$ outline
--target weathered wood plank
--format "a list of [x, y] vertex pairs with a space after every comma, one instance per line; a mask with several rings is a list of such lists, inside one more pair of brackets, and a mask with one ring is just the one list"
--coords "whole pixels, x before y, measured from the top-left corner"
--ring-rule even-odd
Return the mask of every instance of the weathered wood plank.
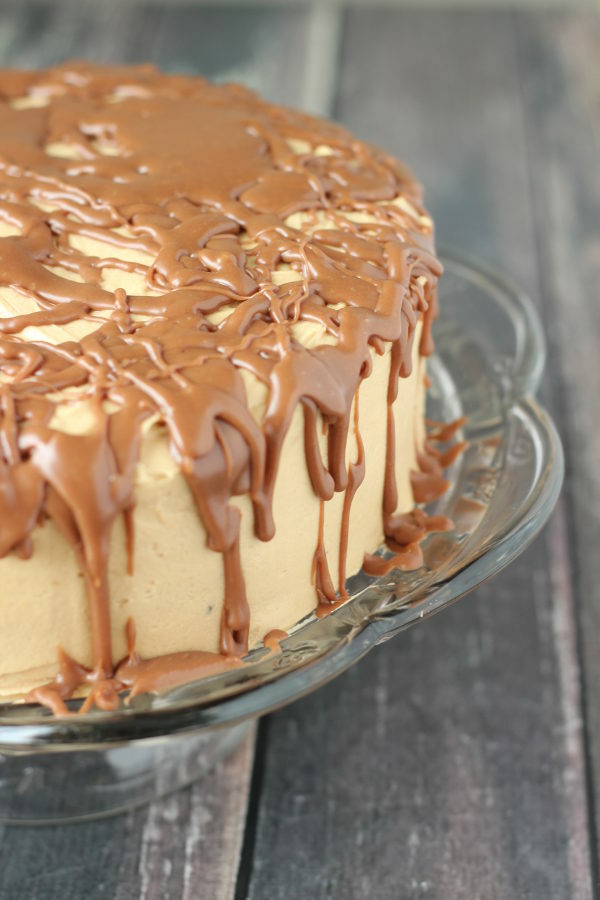
[[597, 298], [600, 279], [600, 175], [598, 164], [600, 121], [600, 22], [597, 16], [571, 18], [556, 14], [539, 20], [519, 15], [519, 56], [534, 209], [543, 292], [547, 302], [550, 351], [550, 378], [563, 425], [563, 437], [567, 451], [567, 476], [564, 495], [566, 518], [572, 552], [573, 583], [583, 661], [583, 680], [587, 729], [587, 750], [591, 768], [590, 786], [593, 799], [592, 835], [595, 842], [597, 889], [600, 857], [597, 817], [600, 810], [600, 562], [597, 549], [600, 538], [600, 433], [598, 426], [600, 411], [600, 305]]
[[82, 900], [82, 898], [116, 900], [196, 900], [202, 896], [214, 900], [230, 900], [233, 894], [242, 839], [255, 736], [252, 731], [230, 758], [219, 765], [213, 773], [190, 789], [178, 792], [149, 806], [122, 816], [74, 825], [38, 828], [0, 826], [0, 895], [7, 900]]
[[549, 603], [548, 552], [542, 541], [527, 553], [527, 566], [514, 566], [511, 572], [444, 615], [379, 650], [336, 683], [274, 718], [270, 723], [264, 789], [249, 897], [418, 898], [557, 898], [589, 896], [585, 869], [579, 892], [574, 889], [567, 849], [571, 831], [564, 806], [567, 785], [560, 783], [568, 761], [559, 738], [563, 730], [553, 660], [543, 651], [553, 638], [553, 615]]
[[[449, 612], [383, 646], [335, 684], [270, 719], [253, 869], [248, 892], [249, 898], [333, 897], [536, 898], [591, 897], [591, 887], [577, 661], [569, 592], [569, 553], [560, 512], [552, 527], [518, 563]], [[344, 43], [337, 115], [363, 136], [411, 160], [425, 182], [440, 238], [501, 264], [541, 301], [536, 236], [514, 17], [509, 14], [352, 12]], [[555, 385], [549, 380], [544, 394], [552, 402]], [[556, 49], [549, 41], [542, 52], [552, 55]]]
[[[211, 7], [217, 5], [230, 8], [287, 7], [310, 6], [315, 5], [315, 0], [127, 0], [132, 5], [172, 7], [191, 6]], [[482, 8], [491, 7], [495, 9], [504, 6], [511, 7], [515, 5], [505, 0], [462, 0], [458, 3], [454, 0], [419, 0], [421, 5], [433, 8], [453, 8], [459, 6], [463, 8]], [[595, 9], [595, 0], [519, 0], [519, 8], [548, 9], [572, 8]], [[348, 0], [347, 5], [357, 7], [398, 8], [415, 6], [415, 0]], [[332, 7], [339, 6], [338, 0], [322, 0], [319, 5]], [[48, 5], [54, 4], [55, 0], [37, 0]]]
[[198, 73], [219, 81], [238, 80], [260, 91], [274, 101], [301, 104], [304, 97], [304, 60], [311, 19], [308, 10], [251, 8], [221, 10], [216, 6], [181, 5], [168, 10], [163, 5], [122, 3], [118, 0], [64, 0], [51, 4], [38, 0], [7, 0], [0, 9], [0, 55], [3, 65], [38, 68], [55, 64], [72, 57], [83, 57], [101, 62], [151, 62], [170, 71]]

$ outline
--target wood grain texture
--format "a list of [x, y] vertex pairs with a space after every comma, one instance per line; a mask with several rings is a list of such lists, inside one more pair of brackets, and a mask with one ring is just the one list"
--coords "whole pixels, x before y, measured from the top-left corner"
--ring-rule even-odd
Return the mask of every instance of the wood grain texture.
[[310, 27], [310, 11], [290, 9], [221, 9], [217, 7], [201, 8], [185, 5], [167, 9], [163, 5], [133, 4], [119, 0], [62, 0], [49, 4], [43, 0], [5, 0], [0, 6], [0, 60], [2, 65], [38, 68], [55, 64], [69, 58], [82, 57], [101, 62], [151, 62], [170, 71], [202, 74], [218, 81], [239, 80], [258, 90], [274, 101], [300, 105], [303, 100], [303, 69], [308, 31]]
[[241, 81], [273, 101], [302, 107], [318, 114], [326, 114], [331, 104], [338, 62], [342, 13], [337, 7], [317, 4], [307, 8], [230, 7], [224, 10], [216, 6], [180, 4], [168, 9], [164, 4], [122, 2], [118, 0], [63, 0], [50, 4], [45, 0], [6, 0], [0, 9], [0, 57], [3, 65], [38, 68], [52, 65], [72, 57], [82, 56], [100, 62], [151, 62], [170, 71], [198, 73], [217, 81]]
[[[521, 559], [459, 606], [375, 652], [335, 684], [270, 719], [250, 897], [438, 898], [584, 898], [592, 895], [577, 659], [569, 587], [569, 557], [563, 517]], [[424, 182], [441, 238], [503, 266], [543, 304], [536, 234], [540, 224], [532, 193], [527, 129], [520, 77], [519, 24], [511, 14], [351, 13], [346, 33], [336, 115], [356, 131], [411, 161]], [[555, 385], [550, 378], [543, 393], [553, 406]], [[549, 41], [544, 53], [557, 52]]]
[[518, 19], [519, 62], [540, 267], [543, 291], [546, 301], [550, 356], [549, 377], [563, 427], [563, 438], [567, 453], [567, 474], [564, 493], [565, 525], [572, 554], [571, 571], [583, 661], [583, 679], [590, 792], [592, 796], [592, 837], [595, 842], [595, 881], [599, 890], [600, 848], [596, 818], [600, 810], [600, 559], [597, 552], [600, 539], [600, 306], [597, 289], [600, 282], [600, 170], [598, 165], [600, 140], [600, 22], [598, 16], [565, 17], [557, 14], [540, 20], [521, 14]]
[[242, 838], [254, 744], [253, 731], [230, 758], [219, 765], [213, 773], [190, 789], [178, 792], [149, 806], [122, 816], [81, 824], [39, 828], [12, 828], [0, 826], [0, 895], [3, 900], [133, 900], [230, 900], [233, 893]]

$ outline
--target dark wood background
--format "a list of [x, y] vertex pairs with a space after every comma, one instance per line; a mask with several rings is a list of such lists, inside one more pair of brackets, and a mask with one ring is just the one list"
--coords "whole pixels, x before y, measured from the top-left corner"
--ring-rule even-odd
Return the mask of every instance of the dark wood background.
[[244, 6], [115, 2], [3, 0], [0, 6], [0, 64], [41, 67], [75, 55], [102, 60], [151, 60], [166, 68], [246, 81], [273, 99], [330, 115], [409, 161], [423, 180], [441, 240], [497, 264], [533, 296], [546, 326], [550, 352], [542, 396], [559, 425], [568, 458], [565, 490], [548, 528], [515, 565], [442, 615], [399, 636], [320, 692], [264, 720], [237, 753], [204, 782], [145, 809], [98, 823], [39, 829], [0, 828], [0, 897], [16, 900], [251, 898], [255, 900], [434, 898], [441, 900], [560, 900], [598, 896], [599, 855], [597, 818], [600, 796], [600, 527], [600, 20], [593, 11], [535, 12], [373, 8]]

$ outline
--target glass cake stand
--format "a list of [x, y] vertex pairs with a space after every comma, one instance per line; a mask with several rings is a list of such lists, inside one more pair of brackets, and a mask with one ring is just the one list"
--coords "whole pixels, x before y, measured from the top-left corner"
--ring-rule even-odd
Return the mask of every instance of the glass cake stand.
[[469, 445], [450, 471], [451, 490], [430, 509], [453, 519], [457, 527], [453, 533], [432, 535], [423, 543], [424, 565], [419, 571], [368, 578], [363, 572], [350, 580], [350, 600], [326, 618], [307, 617], [282, 643], [281, 654], [255, 650], [242, 667], [177, 688], [159, 696], [141, 695], [111, 714], [94, 710], [80, 717], [54, 717], [35, 705], [0, 705], [0, 820], [15, 823], [44, 823], [92, 818], [122, 811], [182, 787], [201, 776], [239, 743], [254, 719], [320, 687], [363, 657], [370, 649], [453, 602], [495, 574], [521, 553], [546, 521], [556, 501], [564, 472], [561, 444], [549, 416], [533, 398], [544, 366], [545, 350], [541, 326], [529, 300], [499, 274], [450, 250], [441, 253], [446, 270], [440, 286], [440, 317], [435, 327], [436, 351], [429, 365], [428, 417], [442, 422], [469, 416], [463, 431]]

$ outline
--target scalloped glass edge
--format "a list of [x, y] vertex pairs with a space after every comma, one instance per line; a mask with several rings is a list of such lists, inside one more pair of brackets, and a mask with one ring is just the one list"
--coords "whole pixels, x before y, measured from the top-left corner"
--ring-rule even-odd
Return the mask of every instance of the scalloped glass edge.
[[397, 572], [375, 579], [360, 573], [349, 581], [350, 600], [322, 620], [312, 616], [300, 623], [282, 643], [282, 654], [273, 655], [262, 649], [253, 651], [244, 667], [174, 689], [162, 695], [142, 695], [112, 714], [93, 711], [81, 717], [55, 718], [36, 706], [10, 705], [0, 706], [0, 752], [21, 754], [98, 748], [228, 726], [263, 715], [313, 691], [347, 669], [377, 645], [454, 602], [496, 574], [521, 553], [545, 524], [559, 495], [564, 469], [561, 441], [549, 416], [531, 396], [538, 386], [546, 356], [542, 328], [530, 300], [495, 270], [447, 248], [439, 251], [446, 270], [441, 282], [440, 317], [435, 329], [436, 351], [428, 366], [432, 384], [428, 397], [428, 416], [446, 422], [465, 413], [470, 417], [464, 431], [470, 447], [450, 470], [451, 491], [430, 509], [454, 518], [458, 528], [452, 534], [432, 535], [423, 543], [425, 566], [417, 572]]

